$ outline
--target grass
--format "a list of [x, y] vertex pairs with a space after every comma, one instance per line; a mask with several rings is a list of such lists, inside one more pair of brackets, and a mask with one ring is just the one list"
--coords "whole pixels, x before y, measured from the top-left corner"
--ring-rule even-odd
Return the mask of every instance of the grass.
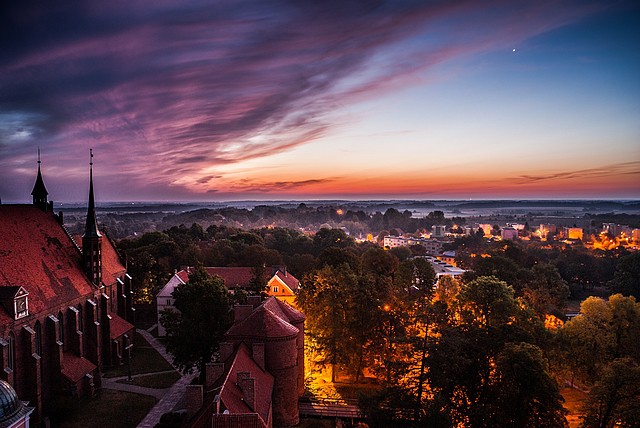
[[171, 372], [159, 373], [139, 376], [134, 378], [130, 383], [125, 379], [116, 381], [118, 383], [124, 383], [144, 387], [158, 389], [170, 388], [181, 376], [178, 372], [172, 370]]
[[583, 403], [586, 398], [586, 394], [573, 388], [566, 387], [561, 389], [561, 393], [565, 400], [564, 406], [569, 412], [566, 417], [570, 428], [575, 428], [579, 427], [582, 421], [580, 418], [583, 414], [581, 410]]
[[[134, 342], [134, 346], [132, 354], [131, 367], [131, 375], [151, 373], [172, 370], [173, 368], [140, 334], [136, 332]], [[127, 364], [105, 369], [103, 376], [107, 378], [123, 376], [128, 376], [128, 368]]]
[[296, 425], [296, 428], [335, 428], [337, 423], [333, 420], [325, 419], [321, 419], [323, 420], [307, 418], [309, 419], [301, 419], [298, 425]]
[[51, 425], [60, 428], [82, 427], [109, 428], [133, 428], [139, 424], [156, 402], [154, 397], [120, 391], [103, 389], [93, 398], [79, 400], [67, 397], [57, 399], [55, 403], [50, 403], [50, 410], [48, 414], [51, 420]]

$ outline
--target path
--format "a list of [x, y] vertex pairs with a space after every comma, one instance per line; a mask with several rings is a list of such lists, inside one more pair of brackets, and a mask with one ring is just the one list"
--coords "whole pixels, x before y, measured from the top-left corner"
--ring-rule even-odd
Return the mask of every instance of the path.
[[[184, 395], [186, 387], [194, 378], [195, 374], [183, 375], [171, 388], [161, 389], [148, 388], [125, 383], [116, 383], [117, 380], [125, 379], [128, 377], [108, 378], [103, 378], [101, 387], [135, 393], [153, 396], [160, 401], [153, 407], [138, 426], [140, 428], [152, 428], [159, 423], [161, 416], [166, 413], [173, 411], [176, 405]], [[147, 341], [167, 362], [173, 366], [172, 362], [172, 358], [162, 343], [149, 333], [156, 325], [147, 330], [136, 329]], [[150, 374], [132, 376], [138, 377]]]

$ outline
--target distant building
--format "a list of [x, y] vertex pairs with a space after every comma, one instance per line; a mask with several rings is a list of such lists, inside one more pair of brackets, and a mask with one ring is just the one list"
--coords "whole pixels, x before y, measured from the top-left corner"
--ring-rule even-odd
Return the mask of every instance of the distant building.
[[[270, 296], [275, 296], [291, 305], [295, 306], [295, 293], [299, 287], [300, 281], [288, 272], [285, 266], [276, 266], [265, 271], [265, 275], [262, 281], [265, 286], [266, 294]], [[228, 290], [232, 292], [238, 289], [249, 289], [256, 274], [255, 269], [250, 267], [204, 267], [208, 274], [213, 276], [216, 275], [222, 278]], [[176, 272], [172, 277], [156, 296], [157, 315], [158, 323], [158, 336], [166, 336], [166, 331], [160, 322], [161, 312], [168, 309], [175, 310], [174, 300], [172, 294], [177, 286], [188, 283], [190, 268]]]
[[567, 239], [574, 240], [582, 240], [583, 238], [583, 228], [572, 227], [570, 228], [565, 228], [564, 231], [564, 235]]
[[260, 296], [249, 296], [248, 304], [234, 306], [234, 323], [225, 335], [226, 341], [220, 344], [220, 361], [206, 365], [206, 385], [188, 385], [186, 393], [188, 427], [205, 427], [222, 428], [239, 427], [255, 427], [266, 428], [297, 425], [299, 421], [298, 400], [304, 391], [305, 368], [304, 363], [304, 315], [286, 303], [272, 296], [260, 304]]
[[456, 252], [454, 251], [444, 251], [443, 253], [435, 257], [437, 258], [437, 259], [455, 267], [456, 266], [456, 262], [455, 260], [456, 256]]
[[446, 233], [447, 229], [445, 225], [434, 225], [433, 228], [433, 232], [431, 236], [434, 238], [444, 238]]
[[461, 275], [465, 272], [465, 270], [457, 267], [431, 256], [419, 256], [426, 259], [431, 265], [435, 273], [438, 280], [442, 276], [448, 275], [454, 277]]
[[493, 226], [490, 224], [480, 224], [479, 223], [478, 228], [482, 229], [485, 237], [489, 237], [493, 235], [492, 234]]
[[501, 231], [501, 236], [503, 240], [514, 240], [518, 238], [518, 230], [512, 227], [504, 227]]
[[554, 224], [541, 224], [539, 228], [539, 233], [540, 237], [546, 239], [551, 233], [551, 235], [556, 233], [557, 231], [557, 226]]
[[631, 233], [632, 240], [637, 243], [639, 243], [640, 241], [640, 229], [633, 229]]
[[389, 249], [394, 248], [407, 246], [420, 245], [426, 249], [426, 253], [431, 255], [435, 255], [439, 254], [442, 250], [443, 244], [439, 241], [434, 239], [418, 238], [409, 238], [394, 236], [385, 236], [383, 239], [383, 243], [384, 247]]

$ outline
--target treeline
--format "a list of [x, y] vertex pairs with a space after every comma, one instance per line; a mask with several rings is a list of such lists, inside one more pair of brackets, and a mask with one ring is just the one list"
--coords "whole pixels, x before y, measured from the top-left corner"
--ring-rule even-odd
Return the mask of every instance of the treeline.
[[[113, 239], [130, 238], [147, 232], [167, 230], [180, 225], [197, 223], [206, 229], [212, 225], [216, 225], [248, 230], [266, 227], [278, 227], [306, 231], [316, 231], [322, 227], [341, 228], [351, 236], [364, 237], [370, 233], [376, 236], [383, 232], [396, 234], [430, 231], [433, 225], [440, 224], [449, 226], [466, 224], [463, 217], [445, 218], [444, 213], [435, 209], [423, 218], [415, 218], [410, 210], [401, 211], [393, 207], [387, 207], [383, 212], [337, 206], [324, 206], [310, 207], [302, 203], [295, 208], [279, 206], [257, 206], [252, 209], [230, 207], [211, 209], [206, 208], [175, 214], [169, 214], [161, 212], [121, 213], [112, 212], [99, 215], [99, 221]], [[85, 218], [83, 213], [66, 215], [65, 225], [73, 233], [82, 233]]]

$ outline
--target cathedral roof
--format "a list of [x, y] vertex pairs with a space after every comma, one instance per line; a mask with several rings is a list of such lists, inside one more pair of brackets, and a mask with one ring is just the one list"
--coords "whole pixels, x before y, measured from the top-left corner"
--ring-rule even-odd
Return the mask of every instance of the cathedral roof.
[[46, 197], [48, 194], [47, 190], [42, 177], [40, 168], [40, 164], [38, 161], [38, 169], [36, 181], [32, 190], [31, 195], [32, 195], [36, 197]]
[[95, 203], [93, 187], [93, 178], [92, 171], [93, 159], [93, 155], [91, 151], [90, 174], [90, 180], [89, 197], [87, 214], [86, 219], [85, 229], [83, 237], [92, 238], [97, 238], [102, 237], [98, 229], [96, 217]]
[[[117, 279], [121, 277], [126, 273], [126, 269], [122, 262], [112, 241], [108, 238], [102, 240], [102, 282], [107, 285], [111, 285], [115, 283]], [[73, 238], [76, 243], [81, 243], [82, 236], [78, 235], [74, 235]]]
[[[23, 286], [29, 294], [29, 313], [37, 313], [51, 307], [60, 306], [76, 298], [90, 293], [95, 290], [83, 271], [81, 254], [74, 242], [51, 213], [46, 213], [32, 205], [0, 205], [0, 287], [10, 287]], [[10, 315], [5, 311], [0, 311], [0, 325], [13, 321]]]

